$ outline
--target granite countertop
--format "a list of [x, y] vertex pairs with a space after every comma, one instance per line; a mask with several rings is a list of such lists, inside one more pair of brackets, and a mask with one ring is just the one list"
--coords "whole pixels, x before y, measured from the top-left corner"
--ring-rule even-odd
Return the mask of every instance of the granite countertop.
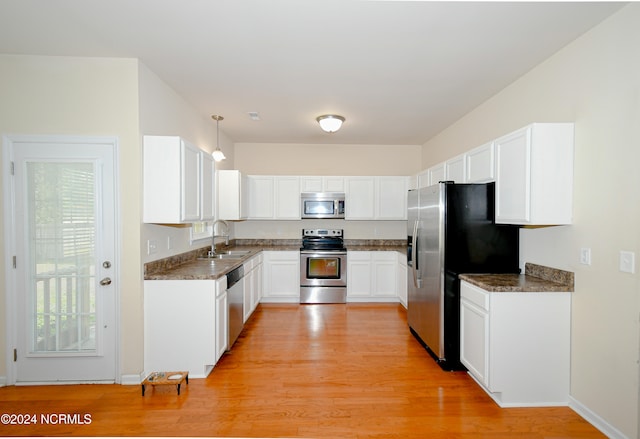
[[[250, 240], [244, 239], [242, 240], [234, 240], [230, 246], [221, 250], [234, 250], [249, 251], [249, 253], [238, 258], [205, 260], [197, 259], [205, 256], [210, 247], [203, 248], [144, 264], [144, 280], [215, 280], [220, 278], [241, 265], [261, 251], [299, 251], [301, 246], [301, 240], [285, 240], [271, 239]], [[348, 251], [395, 251], [406, 252], [406, 246], [402, 240], [346, 240], [345, 245]]]
[[407, 246], [406, 239], [404, 240], [345, 240], [345, 246], [348, 251], [397, 251], [406, 254]]
[[485, 290], [493, 292], [574, 292], [574, 273], [530, 263], [525, 263], [525, 274], [464, 274], [460, 275], [460, 279], [468, 282]]

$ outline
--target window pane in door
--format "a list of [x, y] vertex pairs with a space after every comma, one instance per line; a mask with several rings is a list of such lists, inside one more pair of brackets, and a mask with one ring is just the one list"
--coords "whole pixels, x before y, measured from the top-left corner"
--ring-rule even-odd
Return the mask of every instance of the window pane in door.
[[31, 353], [96, 352], [95, 327], [96, 323], [95, 266], [96, 255], [95, 242], [97, 220], [95, 186], [96, 176], [94, 163], [27, 162], [27, 216], [30, 251], [28, 290], [29, 315], [32, 320]]

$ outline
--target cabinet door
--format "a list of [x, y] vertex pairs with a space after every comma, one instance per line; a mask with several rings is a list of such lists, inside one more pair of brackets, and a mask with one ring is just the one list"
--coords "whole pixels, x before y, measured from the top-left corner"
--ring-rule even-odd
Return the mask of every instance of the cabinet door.
[[250, 207], [249, 218], [256, 219], [273, 219], [275, 216], [274, 181], [274, 177], [270, 176], [260, 176], [253, 175], [249, 176], [248, 175]]
[[201, 220], [206, 221], [215, 219], [215, 186], [214, 182], [215, 174], [215, 162], [209, 153], [201, 151], [202, 174], [201, 189], [202, 187], [201, 198]]
[[300, 179], [300, 192], [323, 192], [323, 177], [319, 176], [301, 176]]
[[483, 384], [488, 387], [489, 385], [488, 373], [489, 369], [489, 316], [487, 312], [469, 301], [462, 298], [460, 312], [461, 331], [460, 350], [460, 360], [467, 368], [471, 374]]
[[453, 181], [457, 183], [465, 183], [465, 165], [464, 154], [456, 157], [445, 162], [445, 172], [446, 180]]
[[144, 136], [143, 143], [143, 222], [148, 223], [182, 224], [200, 220], [203, 214], [202, 205], [203, 188], [202, 183], [202, 158], [205, 153], [193, 145], [176, 136]]
[[396, 290], [397, 260], [395, 252], [389, 252], [384, 251], [380, 252], [372, 252], [372, 284], [373, 286], [372, 295], [375, 296], [396, 297]]
[[407, 309], [408, 289], [408, 275], [407, 258], [406, 254], [400, 252], [396, 252], [397, 260], [397, 277], [396, 282], [397, 286], [396, 289], [397, 295], [402, 305]]
[[181, 219], [186, 222], [200, 220], [200, 204], [201, 190], [200, 186], [201, 176], [201, 150], [188, 142], [182, 141], [181, 148], [182, 161], [181, 164], [181, 178], [182, 182], [181, 201]]
[[215, 310], [216, 314], [216, 363], [227, 349], [228, 343], [228, 316], [227, 293], [226, 290], [216, 296], [216, 302]]
[[253, 311], [253, 298], [254, 278], [255, 274], [253, 270], [246, 272], [242, 280], [244, 284], [243, 287], [243, 323], [245, 323], [251, 315]]
[[298, 251], [270, 251], [268, 252], [263, 252], [264, 259], [263, 265], [264, 275], [263, 298], [278, 298], [286, 302], [299, 301], [300, 293], [300, 256]]
[[429, 180], [430, 176], [429, 170], [425, 170], [416, 175], [416, 180], [417, 180], [416, 184], [417, 184], [416, 188], [422, 188], [430, 186]]
[[346, 203], [345, 207], [346, 213], [345, 218], [351, 220], [372, 220], [375, 216], [375, 178], [371, 177], [346, 177]]
[[347, 261], [347, 297], [364, 297], [371, 296], [372, 290], [372, 273], [371, 252], [363, 251], [349, 251]]
[[439, 164], [432, 167], [427, 170], [428, 174], [428, 186], [434, 185], [441, 181], [444, 181], [446, 178], [446, 171], [444, 162]]
[[495, 168], [494, 143], [491, 142], [473, 149], [465, 154], [466, 164], [466, 183], [479, 183], [495, 181]]
[[260, 260], [257, 264], [254, 269], [254, 281], [253, 288], [254, 286], [253, 297], [253, 309], [255, 309], [260, 302], [263, 294], [263, 266], [262, 261], [260, 255]]
[[276, 177], [275, 182], [275, 200], [276, 204], [275, 209], [275, 219], [301, 220], [300, 203], [300, 184], [298, 176], [292, 176], [290, 177]]
[[340, 176], [302, 176], [300, 179], [300, 192], [345, 192], [345, 188], [344, 177]]
[[518, 223], [526, 223], [530, 221], [531, 191], [531, 180], [530, 176], [531, 164], [531, 128], [527, 127], [499, 139], [495, 141], [496, 165], [496, 196], [495, 203], [496, 221]]
[[376, 215], [375, 219], [382, 220], [405, 220], [407, 213], [408, 177], [377, 177], [377, 192]]
[[220, 170], [216, 172], [217, 180], [217, 208], [218, 218], [222, 220], [239, 220], [246, 219], [248, 211], [247, 206], [249, 202], [247, 194], [247, 190], [248, 182], [246, 177], [236, 170]]
[[328, 176], [323, 178], [323, 191], [328, 192], [345, 192], [345, 181], [344, 177], [338, 176]]

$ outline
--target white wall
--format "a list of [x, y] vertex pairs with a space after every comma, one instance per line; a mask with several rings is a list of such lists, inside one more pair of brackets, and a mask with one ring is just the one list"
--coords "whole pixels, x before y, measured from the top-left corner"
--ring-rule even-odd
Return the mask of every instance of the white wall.
[[[572, 341], [571, 392], [575, 408], [591, 416], [603, 418], [609, 434], [622, 434], [628, 437], [638, 437], [639, 385], [639, 283], [636, 262], [636, 274], [621, 273], [618, 269], [619, 250], [634, 251], [640, 258], [640, 175], [638, 168], [640, 161], [640, 4], [631, 4], [565, 48], [425, 144], [423, 148], [423, 169], [532, 122], [574, 121], [575, 128], [574, 225], [568, 226], [521, 230], [521, 259], [576, 272], [576, 289], [572, 299]], [[579, 253], [582, 246], [592, 249], [592, 266], [579, 264]]]
[[420, 145], [344, 145], [322, 144], [318, 145], [302, 144], [246, 143], [235, 143], [235, 167], [246, 174], [267, 175], [413, 175], [419, 171], [421, 149]]

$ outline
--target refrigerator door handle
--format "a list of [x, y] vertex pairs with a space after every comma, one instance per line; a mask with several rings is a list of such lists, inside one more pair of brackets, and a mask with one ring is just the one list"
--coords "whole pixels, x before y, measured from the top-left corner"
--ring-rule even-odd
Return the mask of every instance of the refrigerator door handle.
[[414, 221], [414, 228], [412, 236], [412, 243], [411, 247], [412, 251], [411, 259], [413, 263], [412, 264], [412, 269], [414, 285], [417, 288], [421, 288], [421, 279], [418, 279], [418, 255], [417, 246], [418, 238], [417, 240], [418, 228], [418, 221]]

